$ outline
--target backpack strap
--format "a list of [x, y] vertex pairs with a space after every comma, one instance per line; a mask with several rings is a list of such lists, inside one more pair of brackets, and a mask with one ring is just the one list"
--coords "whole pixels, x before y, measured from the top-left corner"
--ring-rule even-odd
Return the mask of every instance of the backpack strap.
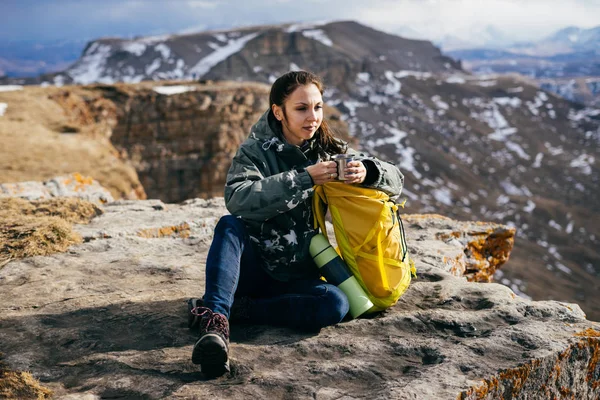
[[314, 228], [320, 228], [322, 234], [329, 240], [326, 227], [325, 220], [325, 212], [327, 203], [327, 199], [325, 193], [323, 185], [315, 185], [314, 188], [313, 202], [313, 206]]

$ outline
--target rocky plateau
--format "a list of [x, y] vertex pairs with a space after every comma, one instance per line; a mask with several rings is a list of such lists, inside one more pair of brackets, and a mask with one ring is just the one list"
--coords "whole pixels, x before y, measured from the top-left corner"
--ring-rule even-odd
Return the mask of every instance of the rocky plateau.
[[[344, 322], [311, 335], [281, 328], [232, 324], [232, 373], [210, 381], [189, 361], [195, 334], [187, 329], [186, 299], [204, 293], [204, 263], [216, 221], [226, 212], [222, 198], [187, 200], [178, 204], [166, 204], [158, 200], [118, 200], [99, 205], [104, 213], [85, 225], [74, 225], [84, 241], [62, 253], [11, 260], [0, 269], [0, 349], [4, 354], [4, 363], [14, 370], [30, 371], [56, 399], [226, 399], [267, 398], [296, 399], [500, 399], [524, 398], [595, 399], [600, 395], [600, 324], [588, 321], [578, 305], [551, 301], [533, 301], [517, 296], [509, 287], [493, 283], [468, 282], [476, 274], [492, 274], [510, 257], [515, 229], [494, 223], [459, 222], [437, 215], [404, 215], [404, 219], [411, 255], [417, 264], [418, 276], [397, 304], [380, 315]], [[103, 197], [86, 190], [88, 199]]]

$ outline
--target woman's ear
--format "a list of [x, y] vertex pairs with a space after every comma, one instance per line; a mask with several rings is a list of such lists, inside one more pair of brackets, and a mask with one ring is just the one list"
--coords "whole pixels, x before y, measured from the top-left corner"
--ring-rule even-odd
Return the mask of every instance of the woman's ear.
[[277, 120], [282, 121], [283, 117], [283, 115], [282, 108], [278, 106], [275, 104], [274, 104], [270, 107], [272, 107], [272, 111], [274, 115]]

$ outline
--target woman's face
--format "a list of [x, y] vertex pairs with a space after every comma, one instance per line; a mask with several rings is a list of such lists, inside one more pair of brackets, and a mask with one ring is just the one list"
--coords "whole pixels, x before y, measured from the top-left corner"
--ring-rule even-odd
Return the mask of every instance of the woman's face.
[[312, 138], [317, 130], [320, 126], [323, 119], [323, 103], [321, 94], [317, 86], [313, 84], [299, 86], [285, 99], [283, 108], [276, 105], [272, 106], [273, 113], [278, 120], [282, 122], [283, 134], [288, 143], [298, 146], [302, 145], [305, 141]]

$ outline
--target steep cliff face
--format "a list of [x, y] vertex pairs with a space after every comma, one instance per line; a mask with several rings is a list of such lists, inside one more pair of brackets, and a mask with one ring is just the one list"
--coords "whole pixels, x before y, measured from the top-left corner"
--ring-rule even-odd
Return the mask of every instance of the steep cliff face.
[[204, 263], [217, 219], [226, 212], [222, 198], [212, 199], [191, 199], [179, 204], [165, 204], [157, 200], [111, 202], [101, 206], [103, 213], [88, 224], [74, 226], [85, 242], [69, 248], [69, 252], [9, 261], [0, 270], [0, 350], [4, 355], [2, 370], [30, 371], [45, 388], [35, 387], [39, 394], [52, 390], [56, 398], [214, 398], [233, 399], [262, 398], [329, 399], [346, 397], [378, 399], [400, 398], [425, 399], [597, 398], [600, 394], [600, 324], [587, 321], [578, 305], [550, 301], [537, 303], [517, 296], [507, 287], [491, 283], [470, 283], [460, 276], [462, 270], [480, 272], [502, 266], [511, 250], [514, 230], [502, 225], [482, 223], [461, 223], [436, 215], [406, 215], [405, 225], [412, 258], [417, 263], [418, 275], [398, 304], [378, 316], [344, 322], [311, 335], [284, 329], [252, 325], [232, 325], [232, 372], [215, 380], [207, 380], [189, 359], [196, 334], [187, 330], [186, 299], [204, 293]]
[[[111, 142], [131, 160], [149, 197], [175, 202], [190, 198], [222, 196], [227, 170], [238, 147], [247, 136], [251, 126], [267, 108], [268, 87], [264, 85], [226, 83], [213, 85], [159, 86], [121, 87], [114, 90], [110, 87], [98, 87], [97, 95], [111, 100], [117, 108], [117, 122], [112, 132]], [[169, 90], [182, 90], [182, 93], [170, 94]]]

